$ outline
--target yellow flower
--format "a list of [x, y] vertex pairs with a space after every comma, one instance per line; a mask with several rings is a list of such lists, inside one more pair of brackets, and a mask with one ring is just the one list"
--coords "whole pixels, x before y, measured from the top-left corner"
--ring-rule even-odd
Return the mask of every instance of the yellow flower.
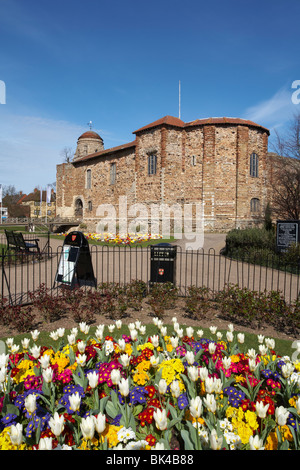
[[284, 425], [279, 427], [280, 432], [281, 432], [283, 442], [285, 439], [291, 442], [293, 441], [293, 437], [291, 432], [288, 426], [286, 425]]
[[243, 421], [239, 421], [238, 424], [237, 429], [237, 433], [241, 440], [243, 444], [247, 444], [251, 436], [253, 435], [253, 431], [249, 425]]
[[150, 378], [146, 371], [149, 370], [151, 364], [150, 361], [140, 361], [142, 362], [138, 364], [135, 370], [133, 377], [134, 382], [135, 382], [139, 385], [145, 385], [145, 384]]
[[165, 379], [168, 385], [174, 380], [178, 379], [181, 383], [181, 375], [184, 371], [184, 366], [180, 359], [175, 358], [177, 359], [172, 359], [164, 361], [159, 365], [158, 370], [158, 371], [162, 370], [162, 378]]
[[58, 351], [55, 355], [51, 360], [52, 365], [53, 364], [57, 364], [58, 366], [58, 373], [60, 373], [69, 365], [70, 361], [68, 357], [63, 354], [63, 352]]
[[107, 440], [109, 448], [110, 447], [115, 447], [119, 443], [118, 434], [117, 436], [118, 431], [124, 426], [107, 425], [105, 429], [101, 435], [101, 440], [103, 443], [105, 439]]
[[231, 357], [230, 355], [231, 361], [231, 362], [235, 363], [240, 361], [240, 357], [237, 355], [232, 355]]
[[278, 440], [276, 432], [274, 432], [276, 431], [272, 432], [268, 435], [265, 446], [265, 450], [277, 450], [278, 442]]
[[139, 345], [137, 348], [137, 350], [142, 350], [142, 351], [147, 348], [147, 349], [154, 350], [154, 347], [152, 343], [148, 342], [144, 343], [143, 345]]
[[129, 356], [133, 355], [132, 354], [132, 350], [133, 351], [132, 347], [130, 343], [126, 343], [125, 349], [125, 353]]
[[248, 423], [252, 430], [256, 430], [258, 427], [258, 425], [256, 413], [249, 410], [248, 409], [245, 413], [245, 418], [247, 423]]

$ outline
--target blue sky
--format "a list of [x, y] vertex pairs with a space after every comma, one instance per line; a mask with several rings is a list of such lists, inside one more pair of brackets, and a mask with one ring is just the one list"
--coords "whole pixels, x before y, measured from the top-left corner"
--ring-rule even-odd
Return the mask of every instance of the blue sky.
[[116, 0], [112, 2], [97, 0], [0, 0], [0, 79], [6, 88], [5, 98], [0, 105], [0, 183], [13, 186], [27, 194], [37, 185], [44, 186], [55, 181], [57, 164], [62, 162], [61, 152], [64, 147], [72, 147], [75, 151], [77, 138], [88, 128], [87, 123], [93, 121], [94, 129], [103, 137], [105, 149], [134, 139], [133, 131], [165, 115], [179, 116], [178, 98], [179, 80], [181, 81], [181, 118], [185, 121], [214, 116], [240, 117], [252, 120], [269, 128], [272, 136], [275, 128], [282, 132], [294, 114], [300, 112], [300, 104], [292, 104], [292, 83], [300, 78], [299, 0], [251, 0], [217, 0], [210, 2], [199, 0], [153, 0], [149, 2]]

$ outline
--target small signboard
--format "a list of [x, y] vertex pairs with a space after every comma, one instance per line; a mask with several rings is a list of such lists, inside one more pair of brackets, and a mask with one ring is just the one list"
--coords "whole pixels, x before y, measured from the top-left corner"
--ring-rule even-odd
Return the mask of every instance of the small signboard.
[[292, 244], [300, 243], [300, 220], [277, 220], [277, 232], [276, 239], [277, 251], [281, 252], [285, 252]]
[[88, 242], [82, 233], [83, 232], [70, 232], [66, 237], [63, 246], [55, 278], [55, 282], [59, 283], [62, 285], [73, 287], [76, 285], [80, 286], [84, 285], [88, 285], [96, 287], [96, 279], [94, 274]]

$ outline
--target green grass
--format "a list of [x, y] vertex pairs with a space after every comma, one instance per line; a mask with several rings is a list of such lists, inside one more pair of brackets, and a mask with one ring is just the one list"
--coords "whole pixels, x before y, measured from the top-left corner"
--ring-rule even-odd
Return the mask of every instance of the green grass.
[[[42, 346], [53, 346], [56, 348], [61, 341], [64, 345], [68, 343], [67, 337], [71, 331], [66, 329], [64, 337], [54, 342], [50, 337], [48, 332], [40, 330], [40, 334], [36, 344]], [[291, 357], [295, 351], [292, 347], [292, 341], [275, 338], [275, 351], [278, 356], [284, 356], [286, 355]], [[239, 346], [242, 352], [247, 352], [249, 348], [254, 348], [258, 353], [258, 341], [257, 334], [245, 333], [245, 340], [244, 344]], [[123, 334], [129, 335], [129, 330], [127, 325], [122, 325], [122, 327], [119, 331], [116, 327], [112, 333], [110, 333], [106, 324], [104, 331], [104, 336], [111, 336], [116, 340], [122, 337]], [[202, 337], [214, 340], [216, 340], [216, 336], [212, 334], [208, 328], [202, 328], [200, 324], [196, 326], [193, 326], [195, 339], [197, 340], [197, 334], [198, 329], [202, 329], [204, 333]], [[83, 334], [80, 330], [78, 325], [78, 334], [77, 338], [85, 340], [89, 337], [92, 337], [96, 329], [96, 326], [91, 326], [88, 335]], [[157, 327], [153, 324], [146, 324], [146, 331], [145, 340], [149, 336], [158, 333]], [[31, 337], [30, 333], [16, 335], [14, 338], [14, 343], [21, 346], [21, 340], [26, 337], [27, 338]], [[168, 334], [171, 335], [173, 331], [173, 326], [165, 325], [167, 328]], [[217, 330], [223, 333], [223, 337], [222, 339], [226, 341], [226, 330]], [[184, 335], [186, 332], [187, 325], [183, 324], [179, 326], [184, 329]], [[9, 336], [0, 338], [0, 341], [5, 341]], [[235, 329], [234, 334], [235, 340], [236, 338], [237, 332]], [[110, 324], [114, 324], [113, 319]], [[31, 340], [31, 345], [34, 343]]]

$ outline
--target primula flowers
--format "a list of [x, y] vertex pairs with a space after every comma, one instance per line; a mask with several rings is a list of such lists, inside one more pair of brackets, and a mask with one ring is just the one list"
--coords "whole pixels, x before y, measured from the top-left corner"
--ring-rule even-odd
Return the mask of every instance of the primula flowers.
[[180, 327], [175, 317], [169, 335], [163, 322], [155, 318], [153, 322], [157, 331], [148, 336], [146, 327], [137, 321], [128, 325], [128, 334], [121, 334], [121, 321], [108, 326], [98, 325], [93, 336], [89, 325], [80, 323], [79, 328], [84, 338], [78, 338], [78, 328], [66, 333], [63, 328], [50, 333], [55, 342], [65, 335], [69, 343], [62, 341], [57, 348], [39, 344], [39, 333], [36, 329], [29, 338], [23, 339], [21, 347], [15, 345], [13, 337], [7, 340], [8, 354], [0, 354], [0, 450], [49, 450], [53, 449], [84, 450], [157, 450], [246, 449], [253, 450], [300, 449], [300, 362], [295, 363], [288, 357], [278, 357], [275, 352], [275, 342], [272, 338], [257, 337], [257, 350], [244, 348], [244, 334], [234, 332], [234, 325], [229, 325], [227, 333], [220, 332], [213, 326], [209, 329], [213, 339], [205, 338], [200, 328]]

